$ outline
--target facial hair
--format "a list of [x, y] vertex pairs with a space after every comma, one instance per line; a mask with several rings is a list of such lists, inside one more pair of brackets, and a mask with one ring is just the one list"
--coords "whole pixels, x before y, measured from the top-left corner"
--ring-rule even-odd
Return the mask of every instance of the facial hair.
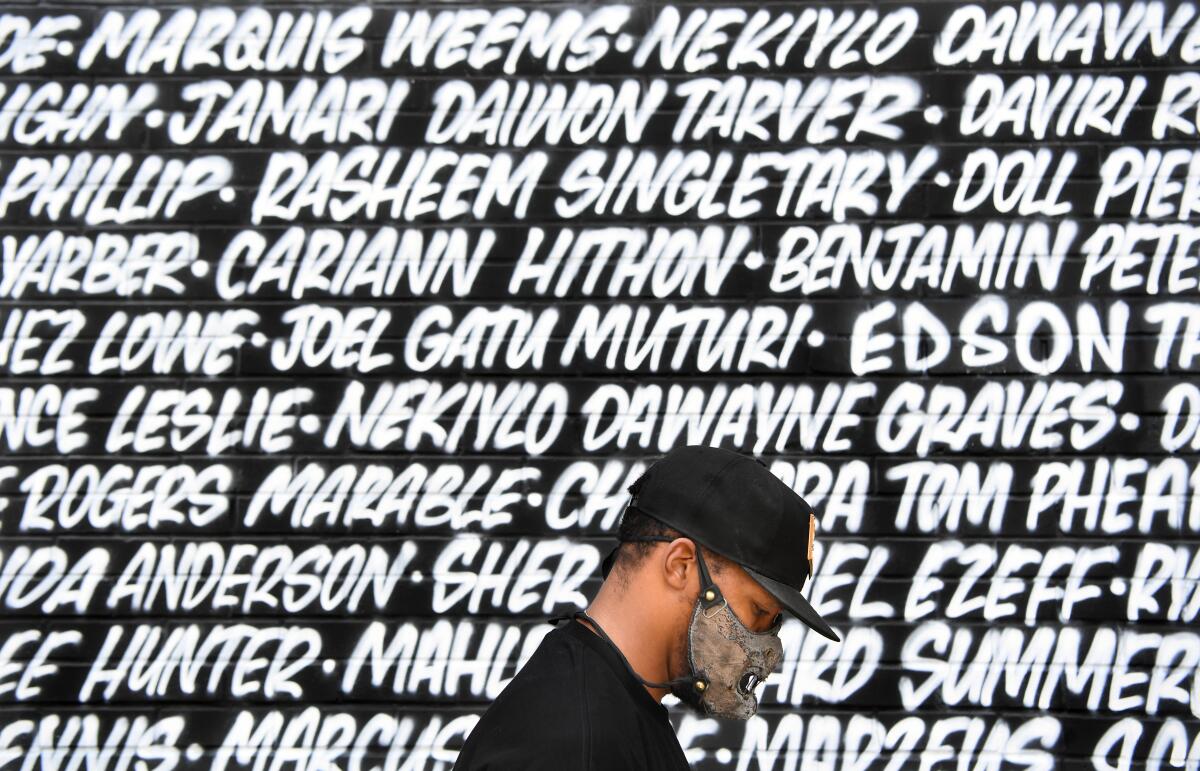
[[688, 640], [689, 626], [685, 624], [680, 633], [675, 639], [672, 654], [669, 660], [670, 669], [669, 674], [669, 680], [691, 674], [691, 667], [688, 652]]

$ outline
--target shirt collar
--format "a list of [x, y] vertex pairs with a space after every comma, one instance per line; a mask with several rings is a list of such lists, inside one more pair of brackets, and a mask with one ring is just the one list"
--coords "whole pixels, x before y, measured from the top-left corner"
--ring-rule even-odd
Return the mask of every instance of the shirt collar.
[[577, 619], [569, 619], [565, 625], [564, 631], [575, 638], [595, 652], [603, 659], [637, 704], [657, 718], [666, 721], [668, 720], [668, 709], [653, 698], [643, 685], [633, 676], [619, 654], [610, 643], [603, 639]]

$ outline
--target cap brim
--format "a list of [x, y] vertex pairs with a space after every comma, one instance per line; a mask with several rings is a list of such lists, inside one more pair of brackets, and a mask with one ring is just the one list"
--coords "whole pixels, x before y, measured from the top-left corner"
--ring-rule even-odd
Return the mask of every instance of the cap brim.
[[829, 625], [812, 607], [798, 589], [765, 576], [743, 565], [743, 569], [788, 610], [794, 614], [808, 626], [830, 640], [841, 642], [840, 638]]

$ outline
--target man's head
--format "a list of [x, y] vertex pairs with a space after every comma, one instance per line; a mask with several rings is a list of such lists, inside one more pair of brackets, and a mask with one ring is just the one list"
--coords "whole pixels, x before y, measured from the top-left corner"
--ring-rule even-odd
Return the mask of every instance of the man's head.
[[620, 528], [624, 541], [604, 586], [614, 585], [612, 602], [628, 611], [636, 608], [644, 625], [638, 632], [660, 644], [650, 654], [661, 662], [666, 682], [661, 684], [700, 713], [746, 719], [757, 711], [756, 688], [782, 661], [782, 643], [777, 633], [782, 621], [783, 606], [739, 565], [699, 545], [694, 540], [636, 510], [628, 510]]
[[627, 489], [632, 494], [618, 532], [621, 548], [604, 561], [605, 575], [617, 557], [628, 563], [650, 552], [645, 544], [625, 545], [636, 529], [657, 534], [646, 536], [661, 541], [663, 534], [685, 536], [709, 553], [738, 566], [788, 612], [825, 637], [840, 642], [836, 633], [803, 597], [802, 590], [813, 571], [816, 516], [809, 504], [756, 458], [733, 451], [699, 445], [676, 447], [654, 462]]
[[604, 604], [629, 619], [636, 618], [642, 651], [671, 682], [670, 690], [704, 712], [747, 718], [757, 708], [753, 688], [779, 664], [783, 647], [776, 633], [786, 611], [827, 637], [839, 638], [799, 593], [812, 567], [815, 516], [808, 504], [753, 457], [701, 445], [676, 448], [650, 466], [628, 489], [632, 496], [617, 531], [619, 546], [605, 562]]
[[[619, 546], [609, 579], [614, 581], [623, 594], [632, 591], [638, 601], [665, 605], [664, 614], [677, 615], [689, 616], [700, 590], [695, 552], [700, 548], [708, 568], [735, 614], [751, 631], [760, 632], [769, 629], [784, 611], [783, 606], [737, 564], [713, 551], [698, 545], [686, 535], [635, 509], [628, 509], [623, 516], [618, 531]], [[636, 540], [648, 536], [669, 537], [672, 542], [655, 542]]]

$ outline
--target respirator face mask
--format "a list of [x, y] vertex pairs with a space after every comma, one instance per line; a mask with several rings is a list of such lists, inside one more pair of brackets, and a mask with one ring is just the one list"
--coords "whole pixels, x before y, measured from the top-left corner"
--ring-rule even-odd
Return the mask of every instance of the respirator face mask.
[[[761, 633], [752, 632], [738, 618], [709, 574], [700, 547], [697, 543], [696, 554], [701, 587], [687, 630], [687, 651], [690, 673], [665, 683], [645, 681], [625, 662], [631, 673], [646, 686], [666, 689], [699, 714], [745, 720], [754, 715], [758, 707], [755, 689], [772, 673], [782, 660], [782, 643], [778, 635], [782, 622], [782, 613], [770, 629]], [[573, 616], [586, 618], [605, 640], [612, 642], [596, 622], [583, 611], [577, 611]], [[624, 540], [671, 542], [675, 539], [664, 536], [643, 536]]]

